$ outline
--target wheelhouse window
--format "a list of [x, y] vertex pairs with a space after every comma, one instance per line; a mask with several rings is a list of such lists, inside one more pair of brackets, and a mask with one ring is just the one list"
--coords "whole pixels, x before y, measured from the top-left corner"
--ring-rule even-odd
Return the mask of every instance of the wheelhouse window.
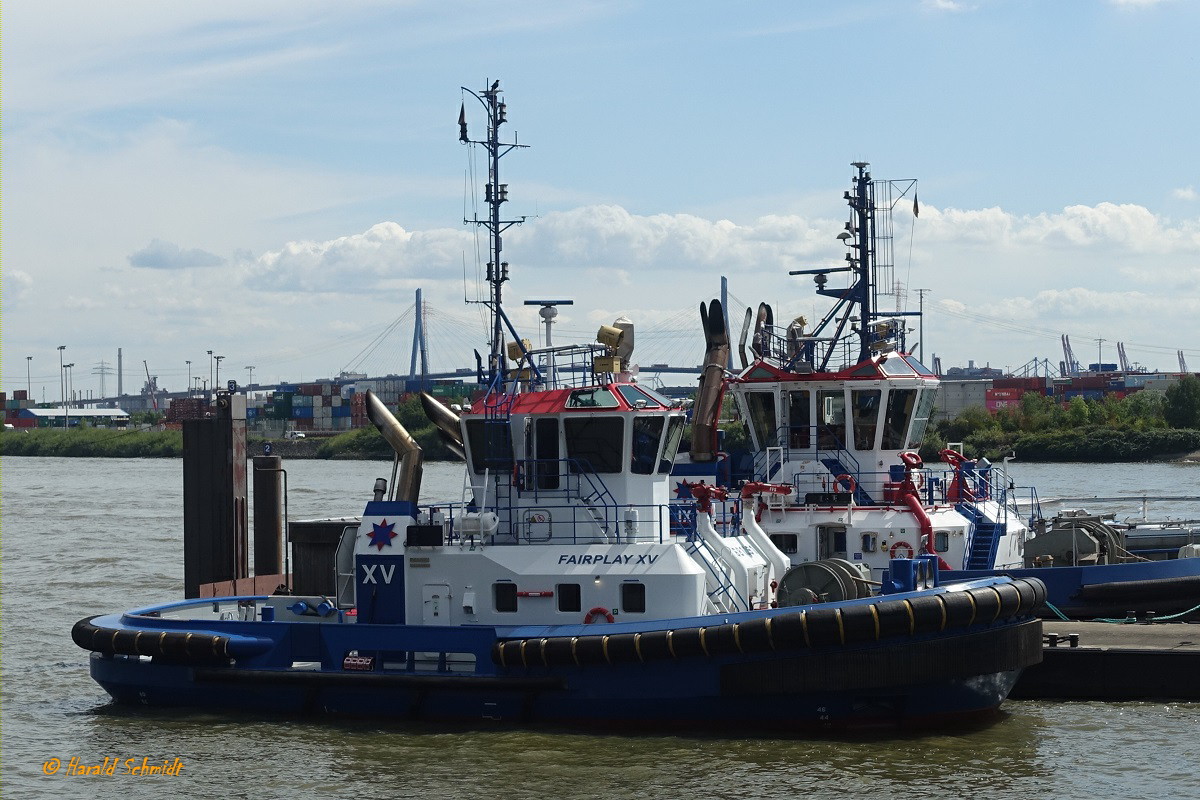
[[889, 392], [885, 417], [882, 449], [889, 450], [898, 450], [903, 449], [906, 442], [905, 437], [914, 409], [917, 395], [916, 389], [894, 389]]
[[931, 377], [936, 377], [935, 374], [914, 357], [910, 355], [911, 356], [905, 356], [905, 359], [919, 375]]
[[592, 471], [598, 473], [617, 473], [623, 470], [622, 454], [624, 439], [624, 419], [618, 416], [564, 419], [564, 426], [568, 459], [571, 459], [570, 468], [573, 473]]
[[618, 408], [619, 404], [616, 398], [609, 389], [601, 387], [575, 390], [569, 395], [566, 404], [566, 408]]
[[771, 392], [747, 392], [745, 396], [748, 413], [751, 421], [751, 426], [759, 447], [778, 446], [775, 394]]
[[666, 399], [660, 396], [630, 385], [619, 385], [617, 390], [629, 405], [635, 407], [653, 407], [657, 406], [666, 407], [670, 407], [670, 401], [662, 402]]
[[572, 584], [556, 584], [557, 611], [561, 612], [578, 612], [582, 610], [581, 593], [581, 588], [579, 584], [570, 583]]
[[501, 613], [516, 613], [518, 609], [517, 606], [517, 587], [515, 583], [507, 582], [498, 582], [493, 585], [494, 607], [496, 612]]
[[907, 448], [915, 448], [920, 446], [923, 440], [936, 397], [936, 391], [931, 389], [921, 390], [921, 395], [918, 401]]
[[788, 410], [789, 446], [793, 449], [808, 450], [811, 446], [811, 426], [810, 391], [793, 391], [788, 393]]
[[880, 365], [884, 373], [890, 375], [911, 375], [914, 371], [904, 358], [897, 355], [886, 358]]
[[844, 449], [845, 433], [845, 397], [842, 390], [831, 390], [817, 392], [818, 416], [818, 447], [823, 450]]
[[621, 611], [624, 613], [645, 613], [646, 609], [646, 602], [645, 585], [641, 583], [621, 583]]
[[639, 416], [634, 418], [632, 427], [631, 468], [634, 474], [650, 474], [654, 472], [658, 462], [658, 454], [664, 422], [663, 416]]
[[670, 472], [679, 449], [686, 426], [685, 418], [681, 416], [672, 416], [668, 423], [666, 440], [658, 472], [665, 474]]
[[513, 453], [511, 431], [508, 422], [501, 420], [469, 419], [466, 423], [467, 446], [470, 453], [473, 470], [477, 475], [488, 471], [502, 471], [511, 472], [513, 464]]
[[882, 392], [878, 390], [853, 390], [851, 394], [853, 406], [853, 438], [855, 450], [873, 450], [878, 424]]

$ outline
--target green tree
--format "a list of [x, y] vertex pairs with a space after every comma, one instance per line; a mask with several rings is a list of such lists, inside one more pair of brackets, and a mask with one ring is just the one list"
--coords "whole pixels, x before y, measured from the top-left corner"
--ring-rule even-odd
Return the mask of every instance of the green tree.
[[1193, 375], [1184, 375], [1179, 382], [1167, 388], [1164, 399], [1163, 415], [1167, 424], [1174, 428], [1200, 428], [1200, 379]]
[[1127, 423], [1136, 430], [1143, 430], [1160, 427], [1165, 424], [1164, 413], [1164, 397], [1162, 393], [1142, 390], [1129, 395], [1120, 402]]
[[1066, 415], [1067, 420], [1072, 427], [1080, 427], [1088, 424], [1091, 418], [1090, 410], [1087, 403], [1083, 397], [1076, 395], [1068, 402]]
[[1028, 391], [1021, 396], [1019, 404], [1020, 428], [1026, 431], [1037, 431], [1046, 430], [1054, 427], [1059, 410], [1057, 405], [1053, 398], [1036, 391]]

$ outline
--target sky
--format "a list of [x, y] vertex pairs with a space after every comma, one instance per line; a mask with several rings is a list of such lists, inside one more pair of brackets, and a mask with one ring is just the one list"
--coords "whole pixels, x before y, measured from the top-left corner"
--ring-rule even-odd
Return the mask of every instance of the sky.
[[698, 364], [704, 351], [698, 309], [728, 277], [733, 317], [766, 300], [779, 320], [820, 317], [827, 305], [794, 270], [839, 264], [853, 161], [869, 161], [874, 178], [918, 179], [919, 218], [905, 201], [895, 209], [894, 276], [902, 291], [884, 302], [915, 311], [923, 287], [925, 322], [913, 349], [946, 368], [974, 363], [1015, 370], [1035, 359], [1062, 360], [1061, 335], [1067, 333], [1079, 362], [1115, 361], [1118, 341], [1136, 365], [1174, 372], [1182, 348], [1192, 370], [1200, 369], [1200, 108], [1195, 101], [1200, 4], [1179, 0], [813, 0], [802, 2], [528, 0], [520, 4], [379, 0], [164, 3], [159, 0], [23, 0], [2, 8], [2, 377], [5, 391], [30, 387], [36, 400], [60, 398], [59, 345], [79, 394], [115, 394], [118, 347], [123, 351], [125, 392], [137, 392], [148, 372], [172, 392], [217, 376], [258, 383], [326, 378], [345, 370], [406, 375], [411, 363], [414, 291], [425, 294], [431, 369], [469, 366], [486, 341], [477, 282], [484, 235], [463, 221], [479, 202], [483, 153], [458, 142], [457, 117], [465, 98], [472, 136], [483, 136], [484, 114], [469, 94], [499, 79], [509, 111], [505, 134], [528, 146], [502, 159], [508, 214], [527, 218], [505, 235], [508, 311], [525, 337], [538, 341], [537, 311], [521, 301], [551, 296], [575, 301], [560, 311], [553, 342], [590, 341], [598, 326], [624, 314], [636, 323], [636, 362]]

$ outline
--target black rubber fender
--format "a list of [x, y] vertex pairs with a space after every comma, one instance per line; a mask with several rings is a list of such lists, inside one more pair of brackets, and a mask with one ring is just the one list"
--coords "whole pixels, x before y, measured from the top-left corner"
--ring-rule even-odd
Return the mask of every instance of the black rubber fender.
[[976, 622], [982, 624], [989, 624], [999, 619], [1001, 608], [1001, 595], [993, 586], [975, 589], [970, 589], [966, 592], [973, 597], [976, 607]]
[[771, 639], [775, 644], [777, 650], [788, 650], [805, 648], [811, 646], [807, 628], [807, 621], [808, 611], [799, 611], [779, 615], [770, 619], [769, 626]]
[[999, 594], [1001, 600], [1000, 607], [999, 619], [1006, 619], [1015, 616], [1019, 611], [1021, 603], [1021, 595], [1016, 586], [1011, 583], [993, 585], [993, 589]]
[[607, 635], [607, 660], [611, 663], [620, 663], [637, 662], [641, 660], [637, 648], [639, 634], [629, 633]]
[[583, 665], [608, 663], [605, 653], [605, 636], [582, 636], [575, 641], [575, 656], [577, 663]]
[[849, 644], [876, 641], [880, 638], [881, 631], [878, 613], [878, 604], [850, 606], [842, 610], [842, 622], [845, 643]]
[[946, 626], [950, 629], [966, 628], [974, 624], [977, 618], [977, 609], [974, 597], [967, 591], [944, 592], [941, 596], [946, 608]]
[[668, 639], [669, 646], [672, 656], [677, 659], [706, 655], [701, 640], [701, 628], [686, 628], [669, 632]]
[[772, 633], [774, 625], [773, 619], [764, 617], [741, 622], [734, 625], [735, 637], [740, 652], [764, 652], [776, 649]]
[[947, 618], [946, 611], [946, 606], [939, 594], [931, 596], [922, 596], [909, 600], [913, 611], [914, 619], [914, 633], [919, 635], [943, 631], [946, 627]]
[[492, 647], [492, 657], [494, 662], [504, 667], [510, 667], [519, 666], [519, 640], [496, 641]]
[[665, 660], [673, 657], [668, 646], [668, 631], [662, 630], [641, 633], [636, 643], [643, 659], [648, 661], [655, 660]]
[[1035, 591], [1035, 598], [1034, 610], [1041, 608], [1045, 603], [1048, 597], [1048, 593], [1044, 582], [1037, 578], [1027, 578], [1021, 579]]
[[544, 640], [543, 653], [544, 663], [548, 666], [570, 665], [575, 663], [572, 644], [574, 637], [552, 637]]
[[121, 628], [100, 628], [93, 623], [95, 616], [78, 621], [72, 628], [72, 640], [83, 649], [108, 655], [148, 656], [157, 659], [196, 663], [218, 662], [229, 658], [228, 638], [220, 635], [177, 631], [140, 631]]
[[911, 604], [905, 600], [888, 601], [877, 604], [876, 609], [879, 617], [880, 639], [886, 639], [912, 635], [915, 624], [915, 620]]
[[845, 644], [840, 609], [813, 609], [806, 614], [808, 637], [813, 647], [820, 647]]
[[727, 623], [705, 628], [704, 641], [704, 649], [708, 655], [722, 655], [740, 652], [737, 638], [734, 633], [735, 625]]

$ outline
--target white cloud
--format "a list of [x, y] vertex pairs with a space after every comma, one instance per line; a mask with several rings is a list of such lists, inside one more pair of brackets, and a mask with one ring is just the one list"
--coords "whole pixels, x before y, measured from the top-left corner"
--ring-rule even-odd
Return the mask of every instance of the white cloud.
[[1172, 193], [1172, 196], [1177, 199], [1188, 201], [1196, 201], [1200, 195], [1194, 187], [1189, 185], [1190, 186], [1175, 189]]
[[956, 0], [923, 0], [922, 6], [927, 9], [935, 11], [952, 12], [962, 12], [970, 8], [967, 4]]
[[2, 274], [3, 284], [3, 300], [5, 311], [21, 307], [27, 299], [34, 284], [33, 278], [27, 272], [17, 269], [5, 269]]
[[399, 282], [413, 286], [445, 280], [446, 270], [461, 261], [462, 255], [472, 244], [469, 234], [445, 229], [417, 232], [407, 230], [395, 222], [382, 222], [359, 234], [353, 234], [322, 242], [310, 241], [290, 242], [278, 249], [261, 255], [249, 267], [247, 285], [261, 291], [363, 293], [376, 291]]
[[155, 238], [147, 246], [136, 251], [128, 256], [128, 262], [133, 267], [168, 270], [219, 266], [225, 259], [197, 248], [184, 250], [176, 244]]
[[688, 214], [633, 215], [619, 206], [603, 205], [547, 214], [535, 224], [512, 236], [513, 242], [536, 252], [543, 266], [558, 265], [675, 270], [747, 272], [780, 267], [791, 268], [802, 259], [836, 256], [836, 242], [830, 233], [834, 222], [814, 224], [798, 216], [765, 216], [744, 225], [725, 220], [708, 220]]

